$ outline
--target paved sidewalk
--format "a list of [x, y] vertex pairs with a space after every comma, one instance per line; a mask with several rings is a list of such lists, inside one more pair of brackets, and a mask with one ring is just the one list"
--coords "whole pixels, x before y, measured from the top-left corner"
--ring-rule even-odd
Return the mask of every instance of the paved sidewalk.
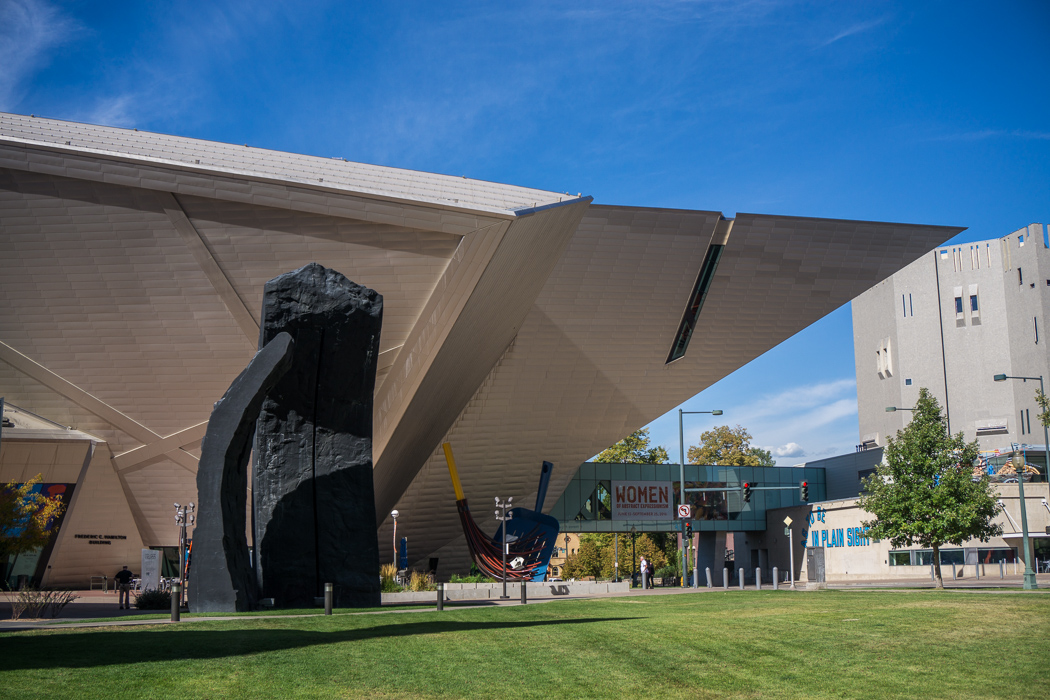
[[[77, 591], [82, 597], [65, 607], [60, 618], [53, 620], [11, 620], [11, 605], [7, 598], [10, 594], [0, 594], [0, 633], [33, 630], [55, 630], [125, 626], [163, 625], [215, 621], [244, 621], [258, 619], [287, 619], [324, 616], [322, 611], [301, 614], [188, 616], [184, 613], [180, 623], [173, 623], [166, 615], [161, 618], [141, 619], [142, 615], [164, 613], [159, 611], [118, 610], [116, 594], [96, 591]], [[1023, 592], [1021, 576], [1008, 576], [1004, 579], [985, 577], [981, 579], [945, 580], [945, 590], [970, 593], [1050, 594], [1050, 575], [1038, 575], [1039, 591]], [[528, 605], [555, 603], [559, 601], [631, 597], [644, 597], [701, 593], [740, 592], [739, 586], [731, 585], [727, 590], [721, 586], [696, 588], [664, 587], [649, 590], [635, 589], [624, 592], [600, 593], [529, 600]], [[885, 580], [827, 583], [827, 590], [869, 590], [915, 592], [934, 589], [933, 583], [926, 579], [909, 581]], [[513, 596], [507, 601], [495, 599], [466, 602], [445, 602], [445, 610], [457, 610], [520, 605], [520, 599]], [[436, 603], [358, 612], [339, 611], [336, 615], [375, 615], [435, 612]], [[779, 584], [779, 592], [802, 594], [820, 592], [807, 590], [805, 582], [798, 582], [796, 591], [792, 591], [788, 583]], [[772, 592], [772, 584], [764, 583], [760, 590]], [[98, 618], [112, 618], [105, 621], [75, 622]], [[744, 590], [754, 592], [755, 585], [747, 585]]]

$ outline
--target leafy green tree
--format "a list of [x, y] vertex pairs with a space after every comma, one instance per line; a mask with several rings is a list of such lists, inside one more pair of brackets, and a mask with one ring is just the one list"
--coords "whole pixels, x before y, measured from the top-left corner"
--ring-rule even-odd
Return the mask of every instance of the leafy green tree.
[[22, 484], [11, 483], [0, 486], [0, 562], [6, 561], [9, 557], [18, 555], [45, 546], [50, 536], [50, 530], [53, 520], [61, 514], [64, 508], [61, 498], [57, 496], [49, 498], [33, 491], [33, 487], [41, 482], [41, 474]]
[[661, 446], [650, 447], [649, 428], [641, 428], [602, 452], [594, 460], [595, 462], [606, 463], [661, 464], [669, 462], [667, 450]]
[[734, 429], [729, 426], [719, 426], [701, 434], [701, 445], [689, 447], [687, 454], [688, 463], [694, 464], [728, 466], [775, 466], [775, 460], [770, 452], [751, 446], [751, 434], [738, 424]]
[[[616, 559], [619, 563], [620, 577], [629, 577], [633, 570], [631, 544], [631, 537], [625, 534], [619, 538], [618, 553], [614, 541], [614, 535], [608, 534], [587, 533], [580, 536], [580, 544], [577, 552], [569, 555], [562, 569], [561, 576], [564, 579], [574, 578], [579, 579], [590, 576], [600, 579], [610, 579], [615, 575], [614, 552], [618, 555]], [[635, 549], [637, 561], [644, 557], [658, 567], [666, 564], [667, 558], [647, 532], [636, 536]]]
[[1002, 527], [991, 522], [998, 512], [997, 500], [986, 473], [973, 467], [978, 455], [978, 442], [966, 443], [961, 432], [953, 436], [949, 435], [938, 403], [925, 387], [921, 389], [910, 423], [890, 440], [885, 450], [884, 461], [873, 474], [864, 480], [859, 506], [874, 516], [874, 520], [862, 522], [871, 538], [890, 540], [893, 547], [905, 547], [913, 544], [932, 549], [937, 588], [943, 588], [939, 549], [946, 544], [960, 545], [970, 539], [986, 540], [1002, 534]]
[[602, 551], [600, 535], [586, 534], [581, 534], [579, 546], [576, 552], [567, 556], [561, 575], [563, 579], [575, 578], [580, 579], [590, 576], [600, 579], [602, 568]]
[[750, 453], [757, 458], [758, 458], [759, 462], [757, 466], [776, 466], [776, 460], [771, 451], [765, 450], [759, 447], [753, 446], [750, 449]]

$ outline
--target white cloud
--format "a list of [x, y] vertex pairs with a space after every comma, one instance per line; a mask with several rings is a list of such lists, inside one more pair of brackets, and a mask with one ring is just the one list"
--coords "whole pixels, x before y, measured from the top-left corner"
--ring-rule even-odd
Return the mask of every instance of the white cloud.
[[93, 124], [122, 127], [131, 127], [135, 125], [134, 111], [135, 101], [131, 95], [121, 95], [113, 98], [105, 98], [99, 101], [95, 108], [87, 114], [83, 121]]
[[857, 23], [839, 32], [822, 44], [822, 46], [827, 46], [843, 39], [872, 29], [879, 26], [888, 20], [884, 17], [874, 20]]
[[[737, 405], [724, 405], [724, 419], [717, 419], [721, 424], [742, 425], [752, 434], [752, 445], [761, 445], [772, 453], [781, 465], [795, 464], [800, 457], [816, 458], [850, 451], [856, 445], [856, 381], [851, 378], [793, 387], [771, 394], [755, 396], [745, 403]], [[686, 430], [687, 445], [699, 444], [702, 432], [717, 423], [713, 421], [696, 421], [702, 423]], [[802, 445], [811, 446], [803, 450]]]
[[795, 458], [805, 456], [805, 452], [801, 446], [794, 442], [790, 442], [780, 447], [778, 447], [772, 450], [774, 456], [778, 458]]
[[46, 64], [48, 50], [66, 40], [76, 29], [76, 25], [69, 19], [61, 15], [55, 7], [42, 0], [6, 0], [0, 3], [0, 111], [12, 111], [20, 101], [20, 87], [26, 79]]

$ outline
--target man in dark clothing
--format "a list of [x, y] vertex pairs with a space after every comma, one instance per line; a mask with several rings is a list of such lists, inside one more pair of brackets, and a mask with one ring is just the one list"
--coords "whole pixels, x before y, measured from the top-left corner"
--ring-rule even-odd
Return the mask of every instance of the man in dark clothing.
[[114, 576], [117, 585], [120, 609], [130, 609], [130, 590], [133, 574], [128, 569], [125, 565], [122, 570]]

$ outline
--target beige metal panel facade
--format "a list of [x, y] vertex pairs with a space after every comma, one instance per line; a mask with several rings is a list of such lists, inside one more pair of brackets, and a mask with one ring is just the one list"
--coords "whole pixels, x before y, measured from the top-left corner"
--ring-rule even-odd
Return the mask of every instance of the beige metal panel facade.
[[[374, 454], [377, 515], [381, 518], [393, 507], [430, 454], [439, 447], [443, 437], [517, 333], [533, 302], [579, 223], [589, 202], [583, 201], [544, 210], [512, 223], [503, 236], [473, 288], [458, 292], [465, 300], [455, 317], [444, 323], [441, 342], [415, 347], [410, 343], [393, 368], [391, 378], [412, 366], [420, 368], [408, 401], [397, 404], [404, 407], [394, 429], [383, 433], [377, 430], [377, 447]], [[383, 400], [377, 408], [381, 418], [391, 404]], [[381, 399], [388, 397], [385, 384], [378, 394]]]
[[[149, 191], [8, 170], [0, 172], [0, 206], [5, 231], [0, 243], [0, 291], [11, 304], [0, 318], [0, 340], [86, 393], [150, 428], [132, 434], [3, 362], [0, 366], [8, 396], [68, 424], [80, 426], [106, 439], [118, 454], [207, 420], [211, 406], [253, 354], [257, 339], [245, 337], [163, 210], [163, 199]], [[308, 261], [317, 261], [384, 292], [388, 322], [384, 330], [384, 351], [400, 347], [459, 243], [458, 236], [182, 196], [182, 205], [248, 307], [260, 308], [263, 282]], [[192, 498], [195, 475], [158, 455], [121, 473], [121, 480], [147, 543], [172, 544], [175, 535], [170, 502]], [[192, 453], [201, 438], [196, 434], [183, 445]]]
[[34, 173], [143, 189], [235, 201], [258, 206], [266, 206], [392, 225], [432, 229], [461, 236], [498, 221], [515, 218], [513, 212], [498, 210], [472, 211], [458, 204], [451, 206], [428, 205], [398, 200], [383, 200], [325, 186], [321, 182], [315, 185], [299, 184], [273, 180], [250, 174], [231, 174], [224, 171], [192, 170], [171, 163], [131, 161], [109, 153], [95, 154], [17, 142], [0, 137], [0, 167]]
[[[514, 341], [448, 433], [467, 495], [481, 522], [491, 524], [489, 498], [511, 496], [531, 508], [542, 459], [556, 463], [545, 508], [550, 509], [579, 464], [622, 437], [659, 416], [834, 309], [951, 235], [959, 229], [784, 217], [737, 216], [692, 341], [684, 358], [664, 364], [720, 214], [592, 205]], [[438, 549], [442, 574], [469, 565], [443, 454], [434, 452], [396, 508], [402, 513], [397, 534], [409, 537], [411, 551], [422, 557]], [[389, 517], [381, 529], [380, 542], [390, 540]]]
[[[293, 182], [313, 185], [322, 183], [357, 193], [435, 204], [453, 208], [499, 211], [510, 211], [545, 205], [571, 199], [569, 195], [510, 185], [346, 161], [340, 158], [324, 158], [146, 132], [136, 130], [74, 123], [35, 117], [0, 113], [0, 132], [12, 143], [45, 144], [62, 152], [87, 154], [97, 161], [100, 156], [116, 154], [124, 161], [135, 161], [241, 175], [263, 176], [284, 182]], [[97, 172], [100, 168], [89, 164], [84, 167], [85, 172]], [[143, 183], [127, 183], [139, 187]]]
[[[177, 541], [171, 503], [192, 500], [200, 438], [210, 410], [256, 349], [254, 330], [264, 282], [308, 262], [318, 262], [384, 294], [385, 313], [376, 401], [374, 453], [379, 513], [399, 503], [415, 556], [438, 552], [464, 557], [450, 484], [437, 448], [448, 437], [456, 448], [467, 493], [481, 508], [492, 495], [532, 498], [540, 459], [556, 462], [548, 508], [580, 462], [688, 398], [952, 235], [956, 229], [742, 215], [730, 224], [717, 213], [589, 205], [589, 198], [124, 130], [0, 114], [0, 370], [0, 395], [49, 418], [87, 431], [102, 442], [82, 476], [91, 485], [78, 509], [91, 522], [135, 529], [138, 545], [170, 545]], [[732, 230], [687, 356], [669, 365], [665, 362], [709, 244]], [[89, 553], [78, 550], [70, 559], [87, 564]]]

